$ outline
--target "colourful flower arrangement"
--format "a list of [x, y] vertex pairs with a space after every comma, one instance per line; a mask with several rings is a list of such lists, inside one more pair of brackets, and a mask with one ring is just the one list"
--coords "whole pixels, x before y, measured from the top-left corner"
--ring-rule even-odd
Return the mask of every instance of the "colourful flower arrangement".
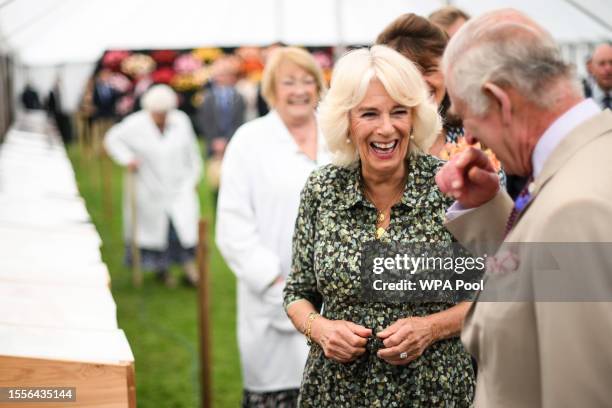
[[175, 73], [172, 68], [167, 67], [163, 67], [158, 69], [151, 74], [151, 77], [154, 83], [158, 83], [169, 84], [171, 83], [175, 75]]
[[150, 53], [151, 57], [160, 65], [172, 65], [174, 61], [178, 55], [178, 51], [168, 50], [157, 50]]
[[450, 160], [454, 156], [472, 147], [476, 148], [483, 151], [487, 156], [492, 165], [497, 173], [501, 168], [501, 164], [494, 154], [489, 148], [483, 149], [480, 142], [472, 145], [468, 144], [464, 136], [458, 138], [456, 143], [447, 142], [440, 152], [440, 157], [444, 160]]
[[201, 82], [199, 82], [195, 75], [189, 73], [184, 74], [178, 74], [173, 77], [170, 84], [176, 91], [182, 92], [186, 92], [196, 90], [200, 88], [204, 84]]
[[186, 54], [182, 54], [175, 59], [174, 64], [174, 69], [177, 73], [182, 74], [189, 74], [203, 67], [202, 61], [194, 57], [190, 52]]
[[204, 62], [209, 63], [214, 62], [217, 58], [223, 54], [223, 51], [219, 48], [200, 48], [192, 50], [192, 55], [197, 59]]
[[131, 54], [129, 51], [119, 50], [110, 50], [112, 51], [107, 51], [104, 55], [102, 59], [102, 66], [109, 69], [114, 71], [118, 71], [121, 65], [122, 61], [126, 58]]
[[124, 75], [120, 73], [113, 73], [108, 80], [109, 85], [121, 93], [125, 93], [131, 90], [132, 84], [130, 80]]
[[130, 55], [121, 62], [121, 71], [126, 74], [134, 78], [149, 74], [156, 68], [156, 64], [153, 58], [145, 54], [141, 53], [138, 53]]

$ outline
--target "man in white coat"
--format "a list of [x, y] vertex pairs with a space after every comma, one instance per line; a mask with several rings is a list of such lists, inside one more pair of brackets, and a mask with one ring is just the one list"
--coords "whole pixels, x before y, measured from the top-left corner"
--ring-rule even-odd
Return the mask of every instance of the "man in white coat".
[[[129, 177], [133, 177], [132, 192], [128, 182], [124, 186], [124, 236], [128, 245], [134, 244], [140, 249], [143, 268], [154, 271], [170, 286], [174, 284], [172, 277], [168, 272], [170, 263], [182, 263], [189, 283], [195, 283], [197, 276], [194, 260], [199, 212], [197, 187], [202, 171], [202, 160], [194, 131], [187, 115], [176, 109], [177, 97], [170, 87], [163, 85], [155, 85], [142, 98], [143, 110], [130, 115], [109, 130], [103, 142], [106, 150], [113, 160], [130, 171]], [[135, 194], [136, 208], [135, 243], [132, 238], [132, 222], [130, 208], [130, 194]]]

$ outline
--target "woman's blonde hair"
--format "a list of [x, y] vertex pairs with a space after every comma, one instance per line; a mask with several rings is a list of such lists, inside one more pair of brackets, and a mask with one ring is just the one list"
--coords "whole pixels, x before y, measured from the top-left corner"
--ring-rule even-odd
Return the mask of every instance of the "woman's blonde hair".
[[319, 122], [335, 164], [344, 167], [355, 165], [359, 159], [357, 147], [352, 143], [347, 143], [350, 126], [349, 112], [365, 98], [371, 79], [377, 78], [382, 84], [393, 100], [402, 105], [410, 108], [412, 115], [412, 137], [408, 153], [415, 156], [426, 153], [441, 130], [441, 121], [435, 104], [430, 98], [428, 89], [419, 71], [414, 64], [397, 52], [386, 46], [376, 45], [368, 49], [358, 49], [345, 54], [335, 65], [329, 90], [319, 107]]
[[317, 85], [317, 90], [319, 98], [323, 95], [326, 89], [322, 71], [317, 62], [311, 54], [303, 49], [295, 47], [282, 47], [274, 50], [266, 63], [263, 74], [261, 88], [261, 93], [268, 105], [274, 107], [276, 100], [276, 78], [278, 70], [283, 62], [290, 62], [298, 66], [308, 72], [315, 78]]

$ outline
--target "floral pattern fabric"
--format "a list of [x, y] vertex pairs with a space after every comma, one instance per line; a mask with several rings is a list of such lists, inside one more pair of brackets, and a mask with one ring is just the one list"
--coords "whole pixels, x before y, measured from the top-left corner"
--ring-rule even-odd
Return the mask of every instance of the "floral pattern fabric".
[[[299, 407], [369, 407], [470, 407], [474, 391], [474, 373], [470, 357], [457, 337], [437, 342], [427, 348], [421, 357], [404, 366], [394, 366], [377, 357], [376, 352], [384, 345], [374, 335], [399, 319], [412, 316], [424, 316], [444, 310], [454, 305], [442, 303], [387, 303], [367, 302], [362, 299], [360, 271], [361, 244], [375, 240], [376, 209], [363, 195], [359, 167], [347, 169], [329, 165], [313, 171], [303, 191], [294, 235], [292, 272], [285, 288], [285, 307], [300, 299], [309, 300], [327, 319], [351, 321], [372, 329], [374, 334], [368, 341], [365, 354], [352, 363], [342, 364], [326, 358], [320, 346], [312, 344], [306, 365], [300, 395]], [[443, 225], [446, 209], [452, 202], [438, 190], [434, 180], [435, 173], [443, 162], [431, 156], [420, 156], [409, 160], [406, 188], [401, 201], [392, 208], [390, 225], [380, 240], [390, 242], [450, 242], [453, 238]]]

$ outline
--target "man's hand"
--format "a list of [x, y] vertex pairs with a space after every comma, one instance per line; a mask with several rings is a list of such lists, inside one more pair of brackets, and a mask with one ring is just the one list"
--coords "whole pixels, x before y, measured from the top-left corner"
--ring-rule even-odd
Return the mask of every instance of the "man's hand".
[[437, 185], [443, 193], [452, 196], [466, 209], [477, 207], [489, 201], [495, 196], [499, 189], [499, 179], [497, 174], [485, 153], [478, 149], [472, 147], [455, 156], [440, 169], [435, 178]]

